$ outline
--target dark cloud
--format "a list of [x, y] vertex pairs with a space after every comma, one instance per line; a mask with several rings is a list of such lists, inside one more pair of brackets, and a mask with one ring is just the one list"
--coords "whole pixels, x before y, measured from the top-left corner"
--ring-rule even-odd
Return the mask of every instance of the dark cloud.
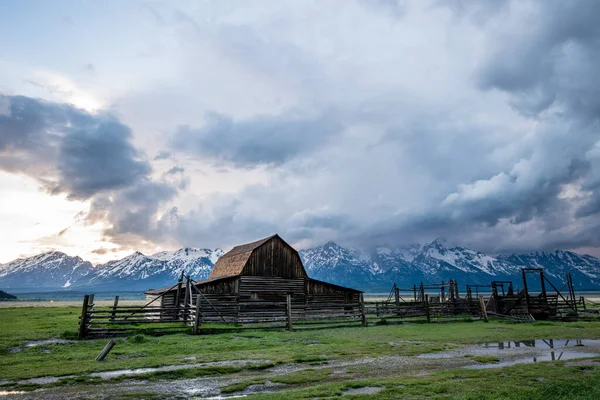
[[[469, 180], [458, 181], [454, 190], [447, 191], [441, 201], [424, 210], [380, 218], [354, 235], [351, 240], [373, 244], [387, 241], [408, 243], [443, 236], [473, 247], [493, 252], [564, 248], [599, 247], [600, 239], [597, 229], [600, 224], [600, 37], [600, 25], [596, 22], [600, 11], [599, 2], [513, 2], [510, 7], [490, 2], [446, 2], [455, 12], [470, 16], [477, 14], [477, 26], [486, 37], [489, 53], [478, 69], [478, 87], [484, 91], [495, 89], [508, 94], [511, 106], [524, 117], [536, 122], [511, 144], [519, 156], [496, 166], [484, 158], [495, 149], [486, 139], [481, 143], [471, 142], [466, 149], [461, 142], [455, 142], [448, 148], [468, 155], [467, 164], [476, 169]], [[425, 153], [419, 147], [434, 147], [430, 154], [436, 155], [434, 141], [422, 141], [429, 136], [445, 141], [439, 130], [426, 129], [414, 142], [406, 142], [406, 135], [400, 138], [421, 156]], [[451, 165], [454, 172], [463, 165], [452, 153], [444, 159], [424, 156], [431, 172]], [[450, 136], [453, 141], [460, 138], [454, 129]], [[441, 176], [451, 177], [452, 172], [440, 170]], [[497, 33], [493, 28], [497, 26], [503, 26]]]
[[259, 165], [279, 165], [296, 157], [307, 153], [326, 143], [331, 137], [337, 134], [342, 130], [342, 126], [333, 113], [326, 113], [316, 116], [309, 116], [291, 113], [287, 113], [275, 116], [259, 116], [244, 120], [237, 121], [226, 115], [215, 113], [206, 114], [206, 124], [201, 128], [194, 128], [187, 126], [180, 126], [174, 136], [171, 144], [174, 149], [211, 160], [216, 163], [223, 163], [232, 164], [238, 167], [253, 167]]
[[22, 172], [41, 182], [46, 189], [53, 193], [67, 193], [72, 199], [86, 199], [100, 192], [125, 187], [147, 177], [151, 170], [149, 165], [131, 143], [131, 130], [110, 115], [93, 115], [65, 104], [52, 103], [21, 96], [0, 96], [1, 100], [10, 102], [10, 114], [0, 114], [0, 168], [10, 172]]
[[174, 198], [177, 194], [177, 189], [170, 184], [146, 180], [137, 183], [108, 195], [97, 196], [92, 203], [86, 220], [90, 223], [105, 221], [112, 227], [105, 230], [105, 234], [116, 242], [134, 244], [141, 239], [146, 239], [160, 241], [168, 232], [159, 232], [156, 222], [161, 206]]
[[600, 27], [598, 20], [600, 13], [600, 2], [583, 0], [564, 2], [555, 1], [531, 3], [531, 10], [524, 11], [525, 15], [532, 23], [520, 25], [515, 29], [497, 33], [487, 60], [481, 67], [479, 74], [479, 85], [485, 89], [498, 89], [511, 94], [513, 106], [524, 115], [535, 116], [555, 105], [564, 107], [563, 112], [587, 118], [597, 119], [600, 114]]

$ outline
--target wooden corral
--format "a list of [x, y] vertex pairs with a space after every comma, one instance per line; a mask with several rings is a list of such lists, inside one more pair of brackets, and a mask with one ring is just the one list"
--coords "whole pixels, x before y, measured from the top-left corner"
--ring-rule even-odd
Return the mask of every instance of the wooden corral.
[[[480, 318], [487, 320], [488, 316], [502, 318], [517, 322], [530, 322], [539, 319], [572, 318], [580, 314], [571, 276], [567, 273], [565, 283], [559, 288], [548, 279], [541, 268], [522, 268], [523, 289], [517, 292], [510, 281], [495, 281], [489, 285], [467, 285], [465, 294], [461, 297], [456, 280], [432, 284], [414, 285], [410, 288], [401, 288], [394, 284], [386, 301], [365, 303], [360, 291], [309, 278], [296, 250], [276, 235], [258, 241], [235, 247], [218, 260], [208, 279], [196, 282], [182, 272], [179, 281], [172, 287], [145, 292], [150, 301], [142, 307], [118, 307], [118, 295], [112, 308], [95, 309], [93, 295], [85, 295], [80, 321], [79, 339], [91, 335], [113, 335], [142, 329], [156, 333], [187, 330], [191, 325], [193, 333], [199, 333], [201, 324], [211, 323], [237, 324], [236, 329], [252, 324], [253, 328], [281, 328], [342, 326], [351, 323], [367, 324], [367, 319], [378, 323], [388, 319], [422, 318], [428, 321], [452, 318]], [[537, 293], [529, 290], [529, 283], [532, 277], [539, 279], [541, 290]]]
[[461, 317], [479, 317], [481, 313], [480, 309], [479, 300], [468, 295], [464, 297], [460, 296], [456, 279], [451, 281], [432, 284], [425, 284], [415, 285], [411, 288], [400, 288], [395, 282], [388, 297], [384, 302], [367, 303], [368, 314], [372, 314], [376, 317], [389, 319], [398, 318], [403, 319], [407, 318], [424, 317], [429, 321], [433, 319]]
[[[523, 289], [516, 293], [513, 287], [513, 283], [508, 281], [493, 281], [490, 286], [492, 293], [486, 304], [487, 312], [492, 315], [508, 317], [530, 316], [532, 320], [542, 320], [578, 316], [577, 301], [570, 272], [566, 274], [565, 283], [559, 289], [545, 276], [543, 268], [522, 268], [522, 275]], [[539, 280], [540, 292], [536, 293], [529, 290], [531, 278]], [[562, 289], [566, 289], [564, 294]]]
[[319, 281], [308, 277], [297, 251], [276, 234], [264, 239], [235, 247], [217, 261], [208, 279], [201, 281], [191, 281], [188, 294], [187, 285], [157, 290], [150, 290], [145, 293], [151, 296], [161, 296], [161, 307], [192, 307], [199, 306], [201, 310], [201, 323], [208, 322], [249, 323], [287, 321], [286, 311], [288, 297], [294, 319], [317, 319], [323, 317], [347, 316], [360, 320], [361, 308], [360, 303], [361, 291]]

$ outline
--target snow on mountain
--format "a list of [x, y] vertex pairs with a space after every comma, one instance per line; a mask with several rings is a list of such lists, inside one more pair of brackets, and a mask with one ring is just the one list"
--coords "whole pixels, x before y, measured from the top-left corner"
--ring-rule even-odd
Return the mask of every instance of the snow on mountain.
[[[357, 259], [353, 253], [332, 242], [320, 247], [299, 252], [309, 273], [318, 279], [326, 279], [337, 284], [356, 287], [365, 290], [388, 290], [394, 282], [403, 287], [410, 287], [421, 282], [432, 283], [457, 279], [461, 285], [468, 284], [488, 284], [494, 280], [511, 280], [519, 285], [521, 279], [520, 272], [522, 267], [543, 267], [546, 271], [547, 276], [558, 282], [562, 282], [567, 271], [572, 274], [576, 287], [581, 288], [596, 289], [600, 288], [600, 260], [596, 257], [565, 251], [557, 251], [552, 253], [540, 252], [523, 255], [503, 255], [495, 257], [477, 251], [456, 246], [448, 247], [443, 240], [437, 239], [430, 243], [396, 248], [388, 244], [377, 246], [367, 259]], [[361, 267], [367, 275], [357, 273], [351, 269], [339, 268], [340, 260], [354, 268]]]
[[93, 272], [93, 267], [91, 263], [83, 260], [79, 257], [71, 257], [61, 252], [53, 251], [40, 254], [32, 257], [15, 260], [6, 264], [0, 264], [0, 286], [6, 288], [47, 288], [70, 287], [72, 283], [85, 277]]
[[332, 282], [340, 282], [349, 283], [371, 281], [373, 276], [378, 272], [379, 268], [371, 263], [362, 259], [360, 251], [356, 249], [348, 249], [338, 245], [332, 241], [325, 244], [311, 249], [301, 250], [299, 253], [310, 277], [317, 279]]
[[195, 280], [205, 279], [209, 274], [216, 261], [224, 252], [220, 249], [204, 249], [184, 248], [173, 252], [166, 251], [147, 256], [140, 252], [136, 252], [122, 259], [100, 264], [95, 267], [90, 263], [78, 257], [71, 257], [59, 252], [46, 253], [24, 259], [20, 259], [0, 266], [0, 287], [12, 288], [23, 287], [68, 288], [74, 289], [85, 286], [94, 286], [110, 289], [126, 289], [137, 290], [152, 287], [171, 286], [178, 278], [183, 270]]
[[[449, 246], [442, 240], [437, 239], [430, 243], [401, 247], [385, 244], [376, 247], [369, 252], [362, 252], [357, 249], [344, 247], [332, 242], [299, 252], [310, 277], [342, 285], [370, 291], [388, 291], [394, 282], [404, 289], [421, 282], [432, 283], [457, 279], [460, 285], [470, 284], [488, 284], [494, 280], [511, 280], [520, 286], [520, 272], [522, 267], [543, 267], [550, 279], [561, 285], [566, 273], [570, 271], [577, 289], [600, 289], [600, 259], [568, 251], [540, 252], [517, 255], [500, 255], [496, 257], [470, 249], [456, 246]], [[216, 261], [224, 252], [219, 249], [205, 249], [183, 248], [175, 251], [165, 251], [150, 255], [136, 252], [120, 260], [115, 260], [95, 267], [78, 257], [71, 257], [59, 252], [50, 252], [0, 265], [0, 288], [67, 288], [75, 290], [84, 287], [96, 290], [141, 290], [169, 286], [174, 283], [183, 270], [195, 280], [206, 279]]]
[[183, 248], [173, 252], [166, 251], [160, 252], [152, 255], [151, 258], [167, 262], [168, 268], [172, 271], [180, 271], [184, 270], [187, 274], [197, 280], [204, 279], [208, 277], [212, 268], [216, 262], [224, 253], [222, 249], [205, 249]]

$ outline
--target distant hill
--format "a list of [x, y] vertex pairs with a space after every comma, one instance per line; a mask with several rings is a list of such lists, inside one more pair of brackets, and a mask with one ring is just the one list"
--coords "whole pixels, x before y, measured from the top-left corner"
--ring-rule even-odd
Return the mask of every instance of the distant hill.
[[1, 290], [0, 291], [0, 301], [9, 300], [16, 300], [17, 298], [17, 297], [13, 295], [8, 293]]
[[[421, 282], [434, 283], [456, 279], [462, 291], [466, 284], [488, 284], [494, 280], [509, 280], [522, 287], [520, 271], [522, 267], [543, 267], [549, 279], [561, 286], [566, 272], [571, 272], [577, 290], [600, 290], [600, 260], [595, 257], [562, 250], [524, 254], [508, 254], [493, 256], [467, 248], [446, 245], [442, 239], [429, 243], [400, 247], [381, 245], [368, 252], [362, 252], [356, 249], [343, 247], [333, 242], [299, 252], [309, 274], [313, 278], [363, 290], [384, 292], [389, 291], [394, 282], [403, 287], [410, 287]], [[0, 289], [26, 289], [38, 291], [61, 288], [65, 290], [142, 290], [173, 285], [183, 269], [194, 279], [199, 280], [207, 278], [216, 261], [224, 252], [220, 249], [183, 248], [178, 250], [147, 255], [136, 252], [122, 259], [108, 262], [94, 267], [90, 262], [58, 252], [50, 252], [0, 265]], [[532, 276], [530, 286], [534, 290], [539, 286], [536, 278]]]

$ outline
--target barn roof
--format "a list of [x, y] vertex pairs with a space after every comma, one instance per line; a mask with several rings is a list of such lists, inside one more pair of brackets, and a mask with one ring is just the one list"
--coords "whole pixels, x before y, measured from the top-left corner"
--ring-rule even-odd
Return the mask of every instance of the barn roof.
[[236, 246], [231, 250], [219, 258], [209, 276], [209, 279], [219, 278], [220, 277], [240, 275], [242, 272], [246, 263], [254, 250], [278, 235], [276, 234], [263, 239], [253, 242]]

